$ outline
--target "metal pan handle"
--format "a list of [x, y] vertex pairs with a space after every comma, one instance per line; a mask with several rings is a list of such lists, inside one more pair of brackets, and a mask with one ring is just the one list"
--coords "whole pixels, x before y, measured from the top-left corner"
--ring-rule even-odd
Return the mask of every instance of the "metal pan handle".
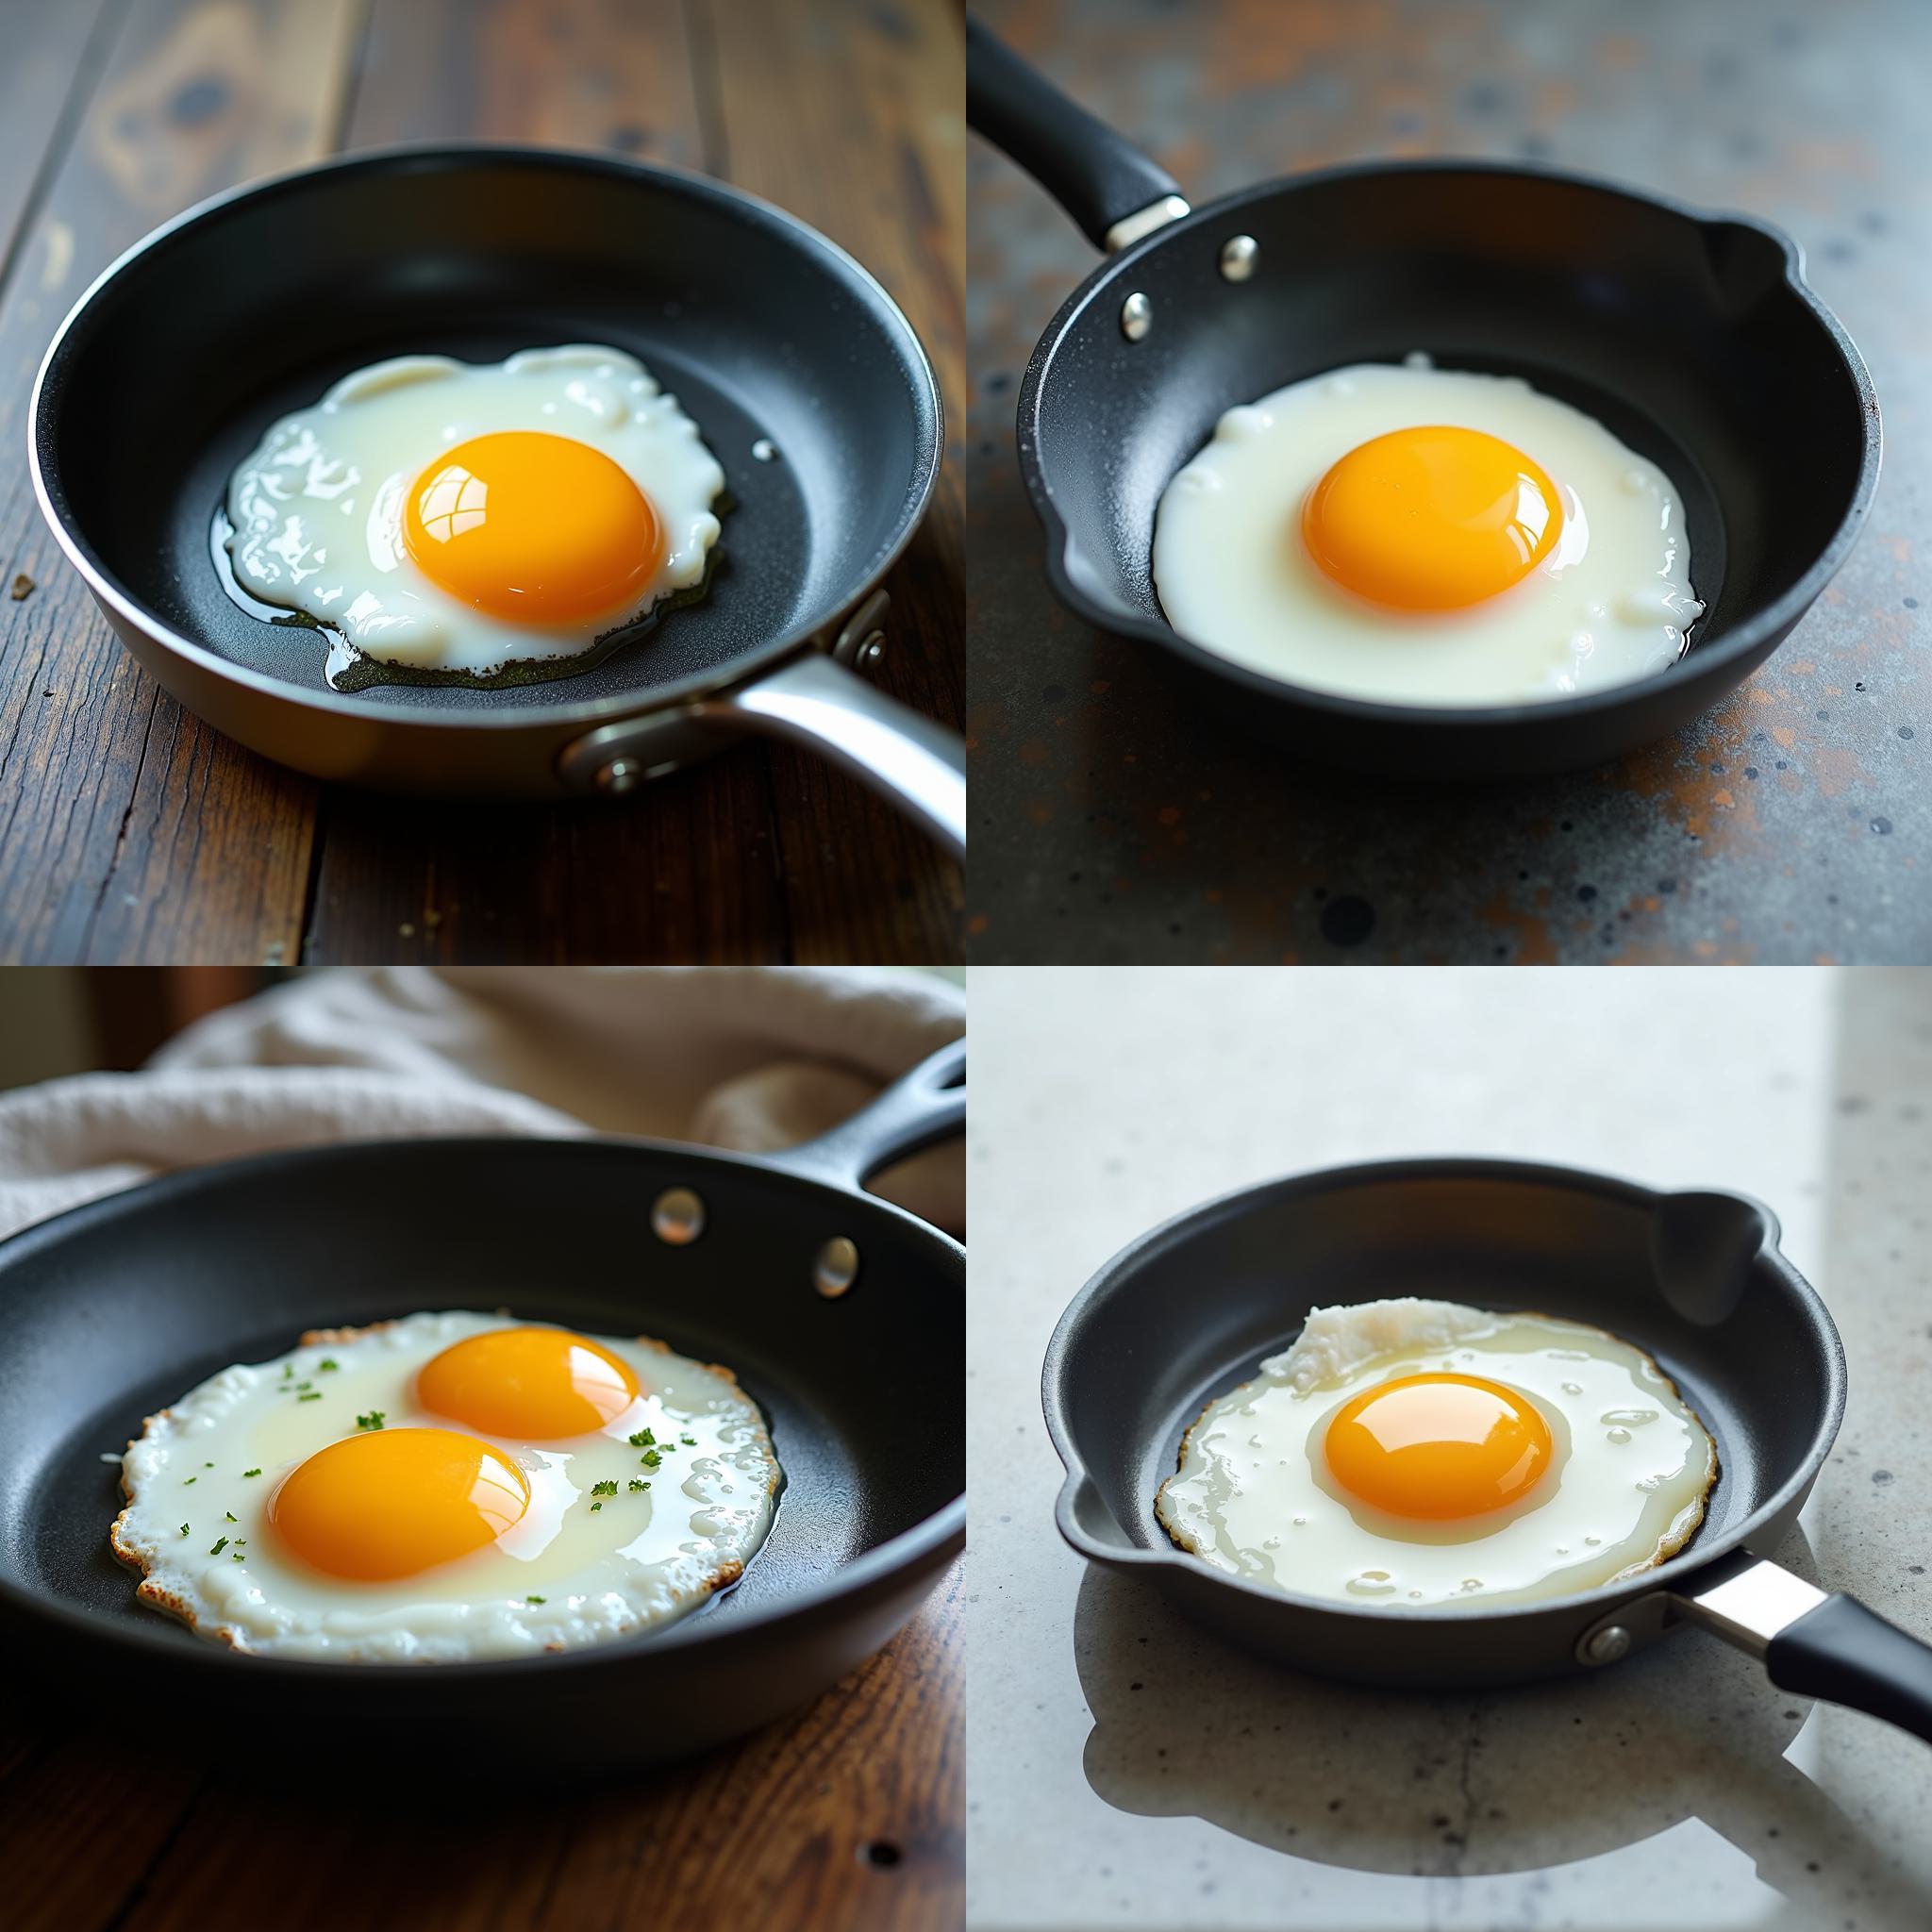
[[1074, 102], [970, 15], [967, 24], [968, 125], [1000, 148], [1054, 197], [1097, 247], [1112, 254], [1190, 209], [1174, 177], [1115, 131]]
[[962, 1131], [966, 1114], [966, 1042], [963, 1037], [940, 1049], [878, 1094], [870, 1104], [814, 1140], [760, 1157], [767, 1164], [847, 1190], [857, 1190], [883, 1168]]
[[1772, 1682], [1778, 1688], [1874, 1715], [1932, 1743], [1932, 1647], [1897, 1627], [1848, 1594], [1828, 1594], [1774, 1563], [1740, 1550], [1700, 1575], [1694, 1589], [1671, 1594], [1676, 1613], [1763, 1660]]
[[958, 857], [964, 858], [966, 842], [965, 744], [957, 734], [895, 701], [827, 657], [812, 651], [748, 684], [700, 701], [693, 712], [815, 749], [895, 803]]

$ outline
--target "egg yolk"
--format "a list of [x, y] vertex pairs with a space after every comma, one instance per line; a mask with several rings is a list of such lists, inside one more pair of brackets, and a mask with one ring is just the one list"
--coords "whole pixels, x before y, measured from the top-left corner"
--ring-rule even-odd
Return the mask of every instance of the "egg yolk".
[[1474, 1376], [1445, 1372], [1395, 1378], [1363, 1391], [1345, 1404], [1330, 1424], [1324, 1444], [1329, 1473], [1348, 1493], [1381, 1510], [1404, 1517], [1441, 1520], [1476, 1516], [1512, 1504], [1536, 1486], [1551, 1464], [1553, 1450], [1549, 1427], [1534, 1403], [1504, 1386]]
[[634, 611], [667, 554], [663, 529], [656, 508], [625, 470], [606, 454], [574, 439], [540, 432], [512, 431], [486, 434], [448, 449], [425, 469], [409, 489], [403, 519], [404, 547], [424, 574], [454, 597], [494, 615], [541, 625]]
[[1340, 458], [1319, 481], [1303, 505], [1302, 529], [1305, 545], [1324, 574], [1348, 591], [1378, 605], [1421, 611], [1443, 611], [1477, 604], [1516, 585], [1549, 553], [1563, 527], [1559, 496], [1544, 470], [1513, 445], [1477, 430], [1440, 425], [1400, 429], [1365, 441]]
[[424, 1407], [493, 1436], [548, 1441], [595, 1432], [623, 1413], [639, 1395], [638, 1378], [626, 1363], [585, 1337], [557, 1328], [521, 1327], [486, 1332], [454, 1344], [428, 1361], [418, 1374], [417, 1394]]
[[519, 1521], [529, 1505], [529, 1491], [521, 1470], [503, 1452], [469, 1435], [435, 1428], [383, 1429], [339, 1441], [304, 1460], [281, 1483], [267, 1506], [270, 1523], [293, 1554], [320, 1572], [358, 1581], [383, 1581], [408, 1576], [487, 1547]]

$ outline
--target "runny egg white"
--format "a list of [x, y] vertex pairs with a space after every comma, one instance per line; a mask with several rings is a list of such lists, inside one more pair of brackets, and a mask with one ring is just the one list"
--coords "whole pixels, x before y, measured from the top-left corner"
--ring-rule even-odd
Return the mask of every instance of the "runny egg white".
[[441, 356], [390, 359], [343, 377], [315, 405], [279, 420], [232, 475], [226, 500], [232, 574], [242, 592], [326, 625], [363, 658], [415, 670], [490, 677], [514, 663], [557, 663], [640, 623], [668, 599], [697, 593], [721, 526], [713, 508], [725, 475], [692, 421], [635, 358], [609, 346], [574, 345], [518, 353], [498, 365], [470, 365]]
[[1161, 606], [1174, 631], [1196, 645], [1274, 678], [1327, 692], [1401, 705], [1471, 707], [1549, 699], [1630, 682], [1674, 665], [1705, 607], [1693, 593], [1680, 493], [1667, 475], [1584, 412], [1509, 377], [1437, 370], [1418, 356], [1404, 365], [1355, 365], [1294, 383], [1223, 415], [1209, 442], [1171, 479], [1158, 508], [1151, 567]]
[[497, 1315], [440, 1311], [352, 1330], [313, 1331], [284, 1357], [225, 1369], [148, 1421], [123, 1458], [125, 1507], [111, 1529], [115, 1554], [145, 1573], [137, 1595], [208, 1639], [251, 1655], [331, 1661], [412, 1663], [517, 1657], [607, 1642], [682, 1617], [739, 1576], [770, 1530], [781, 1472], [761, 1414], [727, 1370], [690, 1360], [649, 1340], [587, 1336]]
[[1184, 1438], [1177, 1471], [1160, 1488], [1156, 1511], [1174, 1541], [1218, 1570], [1301, 1596], [1398, 1610], [1523, 1603], [1582, 1591], [1655, 1565], [1683, 1547], [1698, 1527], [1718, 1469], [1714, 1441], [1650, 1356], [1597, 1327], [1530, 1313], [1492, 1313], [1454, 1304], [1407, 1298], [1315, 1310], [1289, 1350], [1261, 1363], [1259, 1376], [1210, 1403]]

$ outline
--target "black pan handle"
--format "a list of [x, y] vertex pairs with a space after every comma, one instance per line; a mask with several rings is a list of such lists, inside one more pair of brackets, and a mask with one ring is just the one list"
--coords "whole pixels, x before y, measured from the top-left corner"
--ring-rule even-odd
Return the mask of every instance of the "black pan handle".
[[1693, 1585], [1673, 1593], [1678, 1613], [1762, 1659], [1774, 1686], [1874, 1715], [1932, 1743], [1932, 1646], [1902, 1630], [1848, 1594], [1826, 1594], [1792, 1572], [1740, 1550], [1699, 1574]]
[[1035, 178], [1060, 205], [1096, 246], [1109, 253], [1124, 248], [1142, 234], [1191, 211], [1172, 175], [1116, 132], [1073, 101], [970, 15], [967, 24], [968, 124]]
[[966, 1042], [963, 1037], [940, 1049], [878, 1094], [870, 1104], [814, 1140], [760, 1157], [768, 1164], [847, 1190], [857, 1190], [883, 1168], [962, 1131], [966, 1114]]

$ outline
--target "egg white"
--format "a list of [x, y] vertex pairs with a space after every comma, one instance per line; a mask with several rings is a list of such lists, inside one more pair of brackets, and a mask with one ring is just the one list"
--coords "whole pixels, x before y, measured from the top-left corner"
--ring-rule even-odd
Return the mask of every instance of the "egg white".
[[[499, 365], [470, 365], [443, 357], [408, 357], [382, 362], [341, 378], [316, 405], [279, 420], [232, 475], [226, 501], [231, 565], [239, 588], [260, 601], [301, 612], [333, 629], [362, 657], [388, 664], [486, 677], [520, 660], [557, 660], [584, 653], [601, 637], [637, 624], [667, 597], [700, 586], [722, 525], [711, 508], [726, 479], [694, 423], [634, 356], [604, 345], [572, 345], [517, 353]], [[548, 432], [591, 445], [622, 467], [658, 511], [668, 553], [633, 608], [560, 625], [525, 625], [491, 616], [443, 591], [418, 568], [403, 543], [403, 514], [409, 487], [440, 453], [481, 434], [516, 430]]]
[[[1157, 1514], [1173, 1541], [1217, 1570], [1299, 1595], [1368, 1607], [1441, 1609], [1529, 1602], [1588, 1590], [1655, 1565], [1683, 1547], [1699, 1525], [1717, 1470], [1715, 1443], [1662, 1370], [1643, 1352], [1595, 1326], [1532, 1314], [1496, 1314], [1448, 1303], [1406, 1298], [1315, 1310], [1291, 1348], [1261, 1363], [1259, 1376], [1210, 1403], [1184, 1438], [1177, 1468], [1156, 1497]], [[1359, 1391], [1399, 1376], [1442, 1371], [1482, 1376], [1527, 1396], [1550, 1426], [1555, 1455], [1549, 1473], [1515, 1506], [1465, 1520], [1437, 1521], [1393, 1517], [1348, 1494], [1327, 1472], [1324, 1446], [1328, 1421]]]
[[[1170, 480], [1158, 508], [1151, 568], [1162, 608], [1174, 631], [1193, 643], [1257, 672], [1311, 689], [1395, 704], [1468, 707], [1546, 699], [1626, 683], [1674, 665], [1705, 606], [1692, 594], [1680, 496], [1667, 475], [1587, 414], [1514, 378], [1438, 370], [1415, 357], [1406, 365], [1359, 364], [1301, 380], [1224, 414], [1209, 442]], [[1508, 442], [1541, 465], [1561, 496], [1565, 525], [1552, 552], [1518, 584], [1473, 607], [1439, 613], [1386, 609], [1362, 600], [1328, 577], [1309, 555], [1300, 534], [1303, 501], [1335, 462], [1358, 445], [1395, 429], [1438, 425], [1480, 430]]]
[[[274, 1360], [225, 1369], [148, 1421], [121, 1461], [126, 1504], [111, 1530], [115, 1554], [144, 1571], [140, 1599], [186, 1622], [201, 1637], [253, 1655], [346, 1662], [415, 1663], [527, 1656], [605, 1642], [681, 1618], [738, 1576], [770, 1530], [781, 1472], [760, 1412], [726, 1369], [693, 1362], [647, 1339], [591, 1338], [632, 1367], [643, 1393], [601, 1432], [558, 1442], [521, 1443], [421, 1409], [414, 1397], [417, 1372], [439, 1352], [466, 1337], [522, 1324], [502, 1314], [439, 1311], [355, 1331], [317, 1331]], [[286, 1473], [327, 1444], [357, 1433], [358, 1415], [383, 1410], [385, 1427], [449, 1427], [494, 1443], [519, 1465], [531, 1491], [528, 1512], [495, 1544], [413, 1576], [374, 1583], [326, 1576], [281, 1547], [267, 1516], [268, 1500]], [[648, 1467], [627, 1436], [650, 1428], [660, 1461]], [[593, 1484], [615, 1481], [615, 1496], [592, 1497]]]

